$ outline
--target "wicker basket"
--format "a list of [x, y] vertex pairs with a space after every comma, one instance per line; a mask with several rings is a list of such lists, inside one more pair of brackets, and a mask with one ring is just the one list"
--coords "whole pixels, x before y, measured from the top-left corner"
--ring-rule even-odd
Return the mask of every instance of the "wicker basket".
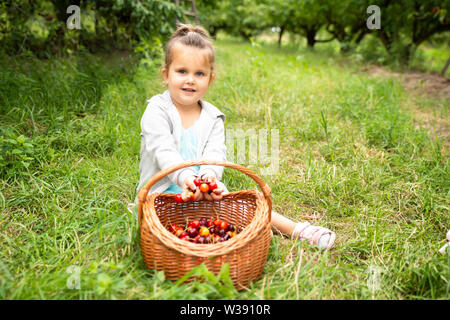
[[[238, 290], [248, 287], [249, 283], [260, 278], [267, 256], [271, 240], [271, 202], [269, 186], [252, 171], [242, 166], [226, 161], [211, 161], [203, 160], [185, 162], [161, 171], [154, 175], [138, 193], [138, 213], [139, 217], [141, 250], [147, 267], [151, 269], [164, 270], [167, 279], [178, 279], [195, 267], [203, 262], [212, 273], [218, 274], [222, 264], [229, 263], [230, 277]], [[174, 194], [164, 193], [155, 193], [147, 195], [152, 186], [165, 176], [179, 169], [199, 165], [218, 165], [235, 169], [244, 173], [250, 177], [258, 184], [262, 191], [252, 190], [243, 190], [226, 194], [221, 201], [202, 201], [177, 203], [174, 199]], [[168, 231], [166, 227], [171, 223], [181, 224], [203, 217], [209, 218], [217, 217], [233, 224], [244, 228], [242, 232], [227, 241], [210, 244], [199, 244], [183, 241]]]

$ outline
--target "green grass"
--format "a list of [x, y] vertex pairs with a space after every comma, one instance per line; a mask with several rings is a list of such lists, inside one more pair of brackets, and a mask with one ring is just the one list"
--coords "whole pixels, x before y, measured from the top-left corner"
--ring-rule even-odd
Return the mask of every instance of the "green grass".
[[[140, 118], [146, 106], [145, 100], [164, 90], [159, 73], [117, 56], [101, 57], [87, 55], [44, 61], [2, 58], [0, 82], [1, 185], [0, 198], [0, 299], [395, 299], [450, 299], [450, 255], [441, 255], [437, 252], [450, 225], [448, 144], [416, 123], [412, 102], [448, 122], [448, 101], [433, 99], [414, 100], [394, 79], [372, 78], [358, 71], [362, 68], [357, 62], [338, 56], [325, 47], [311, 51], [289, 47], [280, 50], [270, 44], [252, 46], [230, 39], [217, 41], [217, 77], [205, 99], [218, 106], [227, 116], [226, 129], [249, 128], [278, 129], [280, 138], [280, 168], [277, 174], [263, 177], [272, 189], [274, 209], [295, 220], [307, 220], [334, 229], [338, 236], [336, 250], [323, 253], [302, 242], [294, 242], [280, 235], [274, 236], [262, 278], [243, 291], [237, 292], [228, 284], [226, 271], [216, 278], [200, 267], [193, 272], [206, 281], [180, 285], [164, 279], [164, 273], [146, 270], [140, 251], [137, 220], [125, 207], [134, 200], [139, 174]], [[226, 168], [223, 180], [231, 190], [253, 187], [254, 183], [240, 173]], [[72, 265], [79, 268], [81, 289], [69, 289], [74, 274], [67, 271]], [[374, 268], [379, 271], [380, 290], [371, 290], [369, 272]], [[259, 173], [261, 166], [249, 166]]]

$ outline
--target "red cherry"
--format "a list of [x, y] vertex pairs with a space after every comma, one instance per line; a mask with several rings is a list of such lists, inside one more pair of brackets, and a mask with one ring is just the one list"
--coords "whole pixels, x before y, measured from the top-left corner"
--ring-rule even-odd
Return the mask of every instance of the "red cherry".
[[177, 203], [179, 203], [183, 202], [181, 194], [176, 194], [174, 198]]
[[228, 229], [228, 223], [226, 221], [222, 221], [221, 225], [220, 223], [220, 228], [226, 230]]
[[201, 179], [197, 177], [197, 178], [194, 179], [194, 183], [196, 186], [200, 186], [202, 182], [201, 183]]
[[183, 231], [179, 234], [179, 238], [182, 238], [190, 236], [189, 235], [187, 232]]
[[208, 220], [207, 222], [207, 226], [209, 227], [213, 226], [213, 221], [212, 220]]
[[170, 224], [169, 230], [170, 232], [175, 233], [177, 230], [179, 226], [176, 224], [172, 224], [171, 226]]
[[209, 190], [211, 190], [211, 191], [217, 188], [218, 187], [216, 182], [212, 181], [214, 182], [209, 183]]
[[216, 218], [213, 222], [214, 225], [216, 226], [220, 226], [220, 225], [222, 221], [218, 218]]
[[199, 220], [195, 220], [190, 223], [192, 223], [192, 227], [198, 229], [200, 226], [200, 222]]

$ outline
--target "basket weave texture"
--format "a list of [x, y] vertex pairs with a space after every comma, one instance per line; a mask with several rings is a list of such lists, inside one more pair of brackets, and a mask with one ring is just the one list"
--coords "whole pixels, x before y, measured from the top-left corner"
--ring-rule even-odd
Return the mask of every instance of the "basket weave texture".
[[[150, 269], [163, 270], [167, 279], [179, 279], [197, 265], [204, 263], [211, 272], [218, 274], [223, 264], [229, 263], [230, 277], [238, 290], [248, 287], [249, 283], [259, 279], [266, 261], [271, 239], [271, 207], [270, 189], [267, 184], [248, 168], [226, 161], [211, 161], [204, 160], [184, 162], [161, 171], [154, 175], [138, 193], [138, 211], [140, 227], [140, 237], [141, 249], [145, 264]], [[149, 190], [154, 184], [165, 176], [179, 169], [198, 165], [219, 165], [232, 168], [241, 171], [253, 179], [259, 186], [262, 192], [255, 190], [243, 190], [226, 194], [220, 201], [193, 201], [178, 203], [174, 201], [174, 194], [162, 193], [154, 193], [147, 195]], [[167, 226], [174, 223], [179, 224], [185, 224], [189, 221], [197, 220], [203, 217], [209, 219], [218, 217], [234, 225], [243, 227], [243, 231], [227, 241], [210, 244], [197, 244], [182, 240], [168, 231]]]

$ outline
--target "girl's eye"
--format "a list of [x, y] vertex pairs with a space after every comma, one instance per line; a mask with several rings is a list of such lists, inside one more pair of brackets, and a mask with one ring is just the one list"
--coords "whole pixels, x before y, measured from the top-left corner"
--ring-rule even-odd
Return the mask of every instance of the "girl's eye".
[[187, 71], [183, 70], [179, 70], [178, 72], [182, 74], [183, 74]]
[[197, 72], [197, 75], [200, 76], [204, 76], [204, 73], [202, 72]]

